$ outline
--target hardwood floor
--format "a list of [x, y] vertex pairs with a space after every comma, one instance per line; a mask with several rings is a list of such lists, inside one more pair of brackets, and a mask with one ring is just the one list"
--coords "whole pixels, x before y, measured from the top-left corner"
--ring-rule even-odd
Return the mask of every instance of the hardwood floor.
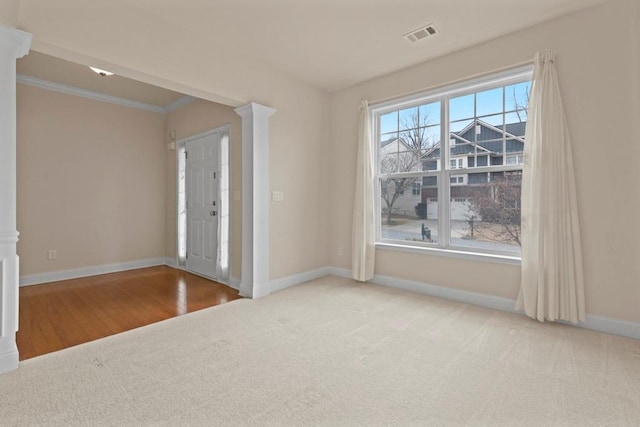
[[191, 312], [241, 298], [236, 290], [226, 286], [183, 271], [161, 266], [20, 288], [19, 329], [16, 338], [21, 360], [48, 353]]

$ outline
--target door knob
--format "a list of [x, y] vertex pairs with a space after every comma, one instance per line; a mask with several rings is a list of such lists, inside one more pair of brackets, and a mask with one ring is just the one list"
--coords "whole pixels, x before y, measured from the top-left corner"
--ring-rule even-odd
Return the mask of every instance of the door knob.
[[213, 211], [210, 211], [210, 216], [214, 216], [216, 215], [216, 211], [215, 210], [211, 210]]

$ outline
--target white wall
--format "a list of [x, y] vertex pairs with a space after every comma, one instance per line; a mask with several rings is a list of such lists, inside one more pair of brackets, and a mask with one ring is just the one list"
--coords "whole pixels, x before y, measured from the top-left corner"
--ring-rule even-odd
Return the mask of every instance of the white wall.
[[[373, 80], [332, 95], [331, 177], [333, 187], [331, 206], [331, 265], [350, 269], [351, 204], [353, 199], [357, 106], [361, 100], [375, 101], [427, 89], [531, 60], [538, 49], [552, 48], [558, 53], [557, 66], [574, 147], [574, 153], [583, 239], [588, 313], [639, 322], [640, 292], [640, 227], [637, 220], [640, 216], [640, 199], [638, 195], [640, 142], [634, 129], [640, 117], [638, 29], [640, 25], [637, 2], [622, 0], [609, 2], [599, 7], [568, 16]], [[489, 264], [417, 254], [377, 250], [375, 273], [514, 299], [517, 294], [520, 270], [517, 266]], [[339, 247], [344, 255], [337, 256]]]

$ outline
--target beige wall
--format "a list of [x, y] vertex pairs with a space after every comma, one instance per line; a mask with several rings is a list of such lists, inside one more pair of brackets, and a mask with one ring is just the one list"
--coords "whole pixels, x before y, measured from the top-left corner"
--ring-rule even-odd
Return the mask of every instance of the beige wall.
[[[231, 260], [232, 264], [231, 277], [239, 279], [241, 275], [241, 251], [242, 205], [240, 200], [233, 200], [233, 192], [241, 190], [242, 166], [241, 117], [234, 112], [233, 108], [219, 104], [201, 100], [196, 101], [180, 109], [166, 115], [165, 128], [165, 137], [172, 131], [176, 131], [176, 138], [180, 139], [201, 133], [227, 124], [231, 124], [231, 152], [231, 200], [230, 205], [231, 227]], [[176, 173], [177, 151], [168, 151], [166, 166], [167, 175], [166, 186], [166, 256], [175, 259], [177, 255], [176, 230]]]
[[[640, 216], [638, 163], [640, 146], [634, 127], [639, 117], [638, 81], [639, 77], [637, 31], [640, 24], [636, 2], [621, 0], [544, 24], [383, 77], [334, 94], [332, 98], [331, 183], [331, 265], [350, 269], [351, 208], [353, 193], [357, 112], [356, 107], [361, 100], [367, 99], [371, 102], [423, 90], [530, 60], [538, 49], [551, 48], [558, 52], [557, 66], [573, 143], [583, 237], [588, 313], [640, 322], [640, 244], [640, 228], [636, 219]], [[516, 298], [519, 282], [519, 267], [378, 250], [376, 273], [509, 298]], [[336, 254], [339, 248], [343, 248], [343, 257]]]
[[[124, 76], [134, 78], [208, 100], [238, 106], [250, 101], [262, 103], [278, 110], [270, 119], [270, 184], [272, 189], [284, 191], [284, 201], [271, 204], [270, 227], [270, 278], [274, 279], [327, 266], [329, 262], [329, 187], [328, 148], [330, 144], [330, 95], [287, 76], [269, 65], [246, 58], [226, 40], [211, 40], [198, 34], [198, 28], [179, 20], [158, 28], [153, 18], [140, 9], [130, 8], [130, 13], [124, 15], [118, 7], [95, 7], [84, 1], [60, 0], [54, 8], [43, 2], [21, 1], [19, 28], [34, 34], [33, 49], [87, 65], [92, 63]], [[118, 31], [113, 31], [114, 22], [118, 22]]]
[[[165, 149], [163, 134], [164, 115], [96, 101], [19, 84], [17, 96], [18, 217], [20, 269], [21, 276], [54, 271], [165, 257]], [[47, 261], [48, 249], [57, 249], [57, 260]]]
[[0, 23], [13, 27], [14, 27], [18, 24], [19, 6], [19, 0], [0, 0]]

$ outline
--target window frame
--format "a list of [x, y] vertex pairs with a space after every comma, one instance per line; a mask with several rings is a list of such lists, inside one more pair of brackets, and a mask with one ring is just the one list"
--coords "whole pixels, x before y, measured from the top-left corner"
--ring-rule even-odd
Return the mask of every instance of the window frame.
[[[528, 65], [466, 80], [409, 96], [401, 97], [370, 105], [371, 134], [375, 140], [374, 155], [375, 163], [374, 178], [376, 231], [375, 246], [397, 250], [418, 251], [423, 250], [431, 252], [435, 251], [439, 255], [478, 259], [496, 260], [512, 263], [520, 260], [520, 253], [491, 249], [482, 249], [466, 246], [451, 244], [451, 189], [452, 185], [450, 181], [454, 174], [466, 176], [470, 173], [503, 172], [523, 169], [523, 164], [506, 164], [507, 152], [503, 153], [503, 164], [494, 166], [490, 165], [470, 168], [468, 164], [463, 168], [443, 168], [442, 165], [449, 165], [452, 158], [450, 150], [452, 144], [450, 131], [449, 104], [451, 99], [497, 88], [532, 81], [533, 75], [533, 65]], [[440, 101], [440, 147], [439, 170], [424, 170], [419, 172], [381, 173], [379, 168], [380, 156], [379, 132], [380, 126], [380, 117], [385, 114]], [[382, 206], [380, 184], [386, 179], [402, 177], [416, 177], [421, 178], [437, 176], [438, 224], [438, 243], [411, 241], [382, 238]], [[502, 114], [511, 113], [504, 104]], [[481, 118], [474, 113], [474, 118]]]

